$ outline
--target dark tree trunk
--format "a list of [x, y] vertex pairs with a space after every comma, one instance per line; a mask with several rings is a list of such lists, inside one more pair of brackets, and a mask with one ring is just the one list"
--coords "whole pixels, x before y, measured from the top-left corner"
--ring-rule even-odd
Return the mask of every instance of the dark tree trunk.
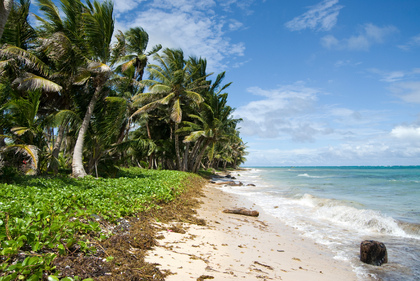
[[52, 158], [50, 164], [50, 168], [56, 175], [58, 172], [58, 159], [61, 146], [64, 136], [65, 129], [66, 127], [66, 123], [65, 125], [64, 123], [60, 125], [58, 132], [57, 138], [54, 144], [54, 145], [52, 153]]
[[194, 166], [192, 172], [196, 173], [197, 172], [201, 162], [201, 160], [204, 155], [205, 151], [208, 146], [210, 142], [210, 141], [208, 138], [204, 143], [202, 148], [199, 154], [195, 160]]
[[188, 141], [185, 146], [184, 157], [183, 162], [183, 166], [182, 170], [185, 171], [189, 170], [188, 169], [188, 164], [189, 148], [190, 144]]
[[174, 129], [174, 140], [175, 146], [176, 160], [177, 170], [181, 170], [182, 168], [181, 158], [180, 154], [179, 137], [178, 133], [176, 132], [178, 129], [178, 123], [175, 122]]

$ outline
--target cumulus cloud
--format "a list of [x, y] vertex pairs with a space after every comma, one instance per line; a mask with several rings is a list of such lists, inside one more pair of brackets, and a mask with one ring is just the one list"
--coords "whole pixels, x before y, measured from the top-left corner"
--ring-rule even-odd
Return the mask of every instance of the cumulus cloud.
[[[229, 37], [228, 33], [241, 28], [242, 23], [236, 20], [228, 20], [223, 16], [215, 16], [215, 10], [219, 4], [218, 2], [209, 0], [136, 0], [129, 0], [131, 5], [135, 7], [140, 3], [141, 9], [135, 11], [131, 11], [129, 17], [123, 13], [129, 10], [126, 4], [120, 3], [117, 10], [121, 12], [117, 17], [117, 29], [124, 31], [131, 27], [141, 26], [149, 33], [149, 47], [159, 44], [166, 48], [181, 48], [184, 52], [186, 56], [199, 56], [207, 58], [209, 71], [218, 72], [226, 68], [225, 62], [225, 58], [229, 58], [234, 59], [243, 56], [245, 51], [245, 45], [241, 42], [232, 42]], [[236, 4], [236, 1], [231, 1], [230, 5]]]
[[339, 12], [344, 6], [337, 5], [339, 1], [337, 0], [324, 0], [324, 1], [312, 7], [305, 13], [293, 19], [285, 24], [288, 29], [292, 31], [297, 31], [305, 29], [310, 29], [314, 30], [327, 31], [332, 29], [336, 25]]
[[392, 130], [391, 133], [392, 136], [398, 139], [409, 142], [420, 142], [420, 127], [410, 126], [398, 126]]
[[[353, 136], [357, 130], [358, 135], [365, 134], [359, 127], [369, 120], [374, 120], [375, 113], [366, 114], [346, 108], [333, 105], [320, 105], [319, 97], [327, 94], [315, 88], [306, 87], [303, 83], [282, 86], [275, 89], [266, 90], [258, 87], [250, 88], [247, 90], [260, 98], [238, 108], [235, 112], [235, 117], [239, 117], [243, 119], [241, 123], [241, 134], [247, 136], [251, 136], [269, 140], [274, 139], [283, 140], [290, 139], [295, 142], [306, 143], [314, 142], [318, 139], [328, 137], [334, 139], [344, 139]], [[365, 116], [369, 115], [369, 118], [365, 118]]]
[[321, 38], [321, 43], [325, 48], [332, 49], [336, 49], [362, 51], [368, 51], [372, 45], [384, 43], [387, 38], [394, 33], [399, 32], [397, 28], [391, 25], [380, 27], [370, 23], [363, 25], [359, 34], [349, 37], [350, 38], [338, 39], [332, 35], [328, 35]]
[[[279, 148], [273, 149], [267, 149], [261, 148], [250, 150], [250, 154], [247, 157], [247, 165], [252, 166], [262, 165], [285, 166], [294, 166], [303, 165], [307, 166], [328, 165], [334, 166], [365, 165], [418, 165], [418, 160], [420, 157], [420, 138], [418, 130], [405, 128], [401, 129], [396, 128], [389, 134], [382, 134], [368, 140], [360, 139], [339, 143], [333, 143], [328, 145], [295, 149], [283, 149]], [[397, 135], [400, 137], [406, 135], [404, 139], [398, 138]], [[408, 137], [413, 138], [409, 141]]]
[[114, 2], [114, 8], [117, 15], [121, 13], [126, 13], [124, 12], [130, 11], [137, 8], [141, 2], [145, 1], [143, 0], [119, 0], [115, 1]]
[[254, 94], [256, 99], [237, 109], [234, 116], [243, 118], [240, 127], [241, 134], [251, 148], [247, 157], [247, 165], [377, 165], [412, 165], [417, 163], [420, 156], [420, 121], [412, 125], [402, 125], [386, 128], [390, 117], [385, 112], [361, 109], [357, 110], [333, 104], [326, 104], [322, 102], [325, 95], [331, 95], [320, 90], [308, 87], [299, 82], [292, 85], [281, 86], [275, 89], [263, 89], [259, 87], [248, 88], [248, 91]]

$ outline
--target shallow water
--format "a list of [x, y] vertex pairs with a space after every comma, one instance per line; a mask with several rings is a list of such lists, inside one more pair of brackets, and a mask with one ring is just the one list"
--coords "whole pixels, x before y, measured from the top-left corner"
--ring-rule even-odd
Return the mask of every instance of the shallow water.
[[[243, 182], [245, 186], [224, 187], [225, 191], [244, 195], [263, 209], [283, 222], [298, 229], [302, 235], [328, 246], [335, 254], [335, 258], [351, 264], [361, 281], [370, 275], [379, 280], [420, 280], [420, 167], [330, 167], [254, 168], [238, 172], [237, 180]], [[359, 261], [359, 249], [361, 241], [366, 239], [382, 241], [387, 246], [389, 263], [380, 267], [365, 265]], [[249, 182], [257, 186], [246, 186]]]

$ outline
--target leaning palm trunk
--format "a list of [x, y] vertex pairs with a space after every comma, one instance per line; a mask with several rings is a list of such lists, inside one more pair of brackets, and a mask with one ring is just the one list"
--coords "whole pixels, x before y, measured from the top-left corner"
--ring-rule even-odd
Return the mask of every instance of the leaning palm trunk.
[[100, 93], [102, 89], [102, 84], [97, 87], [88, 106], [86, 113], [79, 131], [75, 146], [74, 148], [72, 166], [72, 173], [73, 177], [77, 178], [86, 176], [87, 174], [83, 166], [83, 152], [84, 138], [86, 133], [97, 101], [99, 97]]
[[188, 170], [191, 171], [193, 170], [194, 164], [195, 162], [193, 161], [197, 158], [199, 151], [199, 147], [201, 146], [203, 139], [201, 136], [195, 143], [195, 144], [192, 150], [191, 155], [189, 158]]
[[195, 173], [198, 171], [200, 164], [206, 150], [206, 149], [210, 143], [210, 139], [207, 139], [204, 144], [199, 154], [195, 160], [194, 166], [192, 172]]
[[1, 39], [9, 14], [12, 9], [13, 5], [13, 0], [0, 0], [0, 39]]

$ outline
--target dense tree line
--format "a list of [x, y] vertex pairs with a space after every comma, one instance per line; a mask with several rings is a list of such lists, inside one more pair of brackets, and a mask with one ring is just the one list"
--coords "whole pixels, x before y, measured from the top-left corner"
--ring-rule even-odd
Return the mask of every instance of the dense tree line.
[[206, 72], [206, 59], [186, 56], [181, 49], [162, 48], [159, 44], [148, 49], [149, 36], [140, 26], [123, 32], [114, 30], [113, 2], [107, 1], [60, 0], [58, 6], [51, 0], [36, 0], [40, 10], [36, 16], [37, 24], [33, 27], [28, 19], [30, 0], [9, 1], [0, 0], [7, 19], [0, 35], [0, 162], [3, 170], [15, 168], [34, 173], [57, 173], [61, 170], [71, 170], [73, 176], [112, 174], [116, 166], [139, 166], [152, 169], [174, 169], [197, 172], [201, 168], [235, 167], [244, 162], [245, 145], [239, 135], [238, 124], [241, 120], [231, 117], [234, 109], [227, 104], [227, 89], [231, 83], [223, 84], [225, 72], [215, 75]]

